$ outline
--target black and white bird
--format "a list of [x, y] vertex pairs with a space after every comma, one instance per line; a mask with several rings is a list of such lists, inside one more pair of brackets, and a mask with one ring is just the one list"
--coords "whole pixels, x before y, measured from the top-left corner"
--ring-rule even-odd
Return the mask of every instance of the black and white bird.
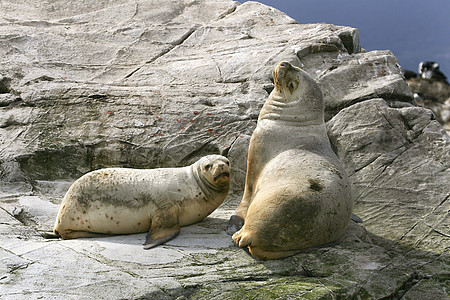
[[435, 62], [427, 61], [425, 62], [420, 62], [418, 70], [418, 73], [420, 78], [431, 79], [435, 79], [441, 81], [443, 81], [448, 84], [447, 78], [439, 69], [439, 64]]

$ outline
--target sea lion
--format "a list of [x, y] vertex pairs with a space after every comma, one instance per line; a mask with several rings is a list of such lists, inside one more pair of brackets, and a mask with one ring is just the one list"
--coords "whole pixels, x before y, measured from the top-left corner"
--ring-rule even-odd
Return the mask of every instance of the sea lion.
[[54, 227], [54, 233], [66, 239], [98, 236], [104, 234], [126, 234], [148, 232], [144, 248], [149, 249], [165, 242], [177, 236], [181, 227], [200, 221], [214, 211], [224, 200], [228, 193], [230, 185], [230, 164], [228, 158], [218, 155], [207, 155], [190, 166], [179, 168], [141, 169], [113, 168], [102, 169], [88, 173], [74, 182], [66, 194], [60, 206]]
[[261, 110], [256, 128], [251, 137], [247, 163], [246, 183], [242, 201], [229, 221], [228, 230], [235, 231], [242, 227], [239, 231], [235, 232], [232, 238], [239, 247], [247, 247], [252, 255], [260, 259], [276, 259], [289, 256], [308, 248], [328, 243], [337, 240], [345, 231], [352, 215], [353, 203], [350, 186], [345, 170], [330, 146], [324, 121], [324, 106], [322, 93], [317, 83], [305, 72], [287, 62], [281, 62], [272, 70], [275, 86]]

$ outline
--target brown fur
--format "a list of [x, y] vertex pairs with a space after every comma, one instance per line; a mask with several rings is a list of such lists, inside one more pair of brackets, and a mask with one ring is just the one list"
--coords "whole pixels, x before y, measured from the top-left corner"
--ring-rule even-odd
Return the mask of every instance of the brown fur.
[[252, 255], [261, 259], [274, 259], [286, 257], [308, 248], [331, 242], [339, 238], [344, 232], [349, 224], [353, 203], [348, 179], [343, 167], [332, 150], [327, 136], [323, 115], [324, 106], [321, 92], [316, 82], [303, 71], [283, 61], [273, 71], [275, 87], [260, 113], [257, 126], [251, 138], [248, 156], [246, 184], [242, 200], [230, 222], [230, 228], [237, 228], [244, 221], [243, 227], [233, 235], [233, 240], [241, 247], [247, 246]]

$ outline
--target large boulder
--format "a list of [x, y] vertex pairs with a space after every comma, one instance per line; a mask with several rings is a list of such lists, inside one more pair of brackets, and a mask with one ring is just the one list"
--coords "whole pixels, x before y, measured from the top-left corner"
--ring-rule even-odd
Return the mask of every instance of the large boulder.
[[[0, 3], [0, 51], [0, 272], [0, 293], [7, 298], [155, 298], [168, 299], [182, 297], [197, 299], [274, 298], [424, 298], [443, 299], [448, 297], [450, 231], [449, 212], [450, 139], [430, 110], [414, 106], [413, 95], [403, 77], [397, 59], [390, 51], [362, 52], [357, 29], [327, 24], [299, 24], [280, 11], [255, 2], [239, 3], [227, 0], [169, 1], [21, 1], [5, 0]], [[361, 224], [352, 223], [338, 244], [315, 249], [283, 260], [264, 262], [255, 260], [234, 245], [225, 231], [227, 220], [240, 200], [244, 185], [248, 143], [261, 107], [273, 87], [271, 69], [283, 59], [303, 68], [318, 81], [324, 93], [328, 133], [334, 149], [346, 167], [354, 188], [355, 212], [365, 221]], [[227, 155], [232, 163], [233, 190], [224, 204], [203, 222], [182, 229], [180, 236], [164, 245], [148, 251], [141, 250], [145, 234], [64, 241], [48, 241], [40, 233], [51, 230], [62, 197], [74, 179], [91, 170], [112, 166], [146, 168], [184, 166], [204, 155], [214, 153]]]
[[364, 221], [364, 225], [372, 232], [394, 241], [421, 249], [443, 252], [448, 248], [448, 236], [450, 225], [448, 221], [449, 173], [450, 162], [449, 139], [442, 127], [433, 117], [432, 112], [419, 107], [408, 107], [396, 108], [390, 107], [384, 99], [372, 99], [351, 106], [342, 110], [327, 124], [329, 137], [338, 155], [345, 166], [352, 181], [355, 195], [355, 211]]

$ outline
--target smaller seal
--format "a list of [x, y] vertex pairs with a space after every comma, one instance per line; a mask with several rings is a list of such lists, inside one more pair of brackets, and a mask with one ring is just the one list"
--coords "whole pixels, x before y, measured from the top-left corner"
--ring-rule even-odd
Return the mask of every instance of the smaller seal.
[[148, 232], [143, 249], [150, 249], [171, 239], [178, 235], [181, 227], [192, 224], [201, 220], [213, 212], [224, 200], [228, 193], [230, 185], [230, 163], [226, 157], [219, 155], [209, 155], [202, 158], [190, 166], [178, 168], [140, 169], [118, 168], [101, 169], [86, 174], [74, 182], [66, 194], [60, 206], [54, 227], [54, 233], [65, 239], [100, 236], [106, 234], [126, 234]]

